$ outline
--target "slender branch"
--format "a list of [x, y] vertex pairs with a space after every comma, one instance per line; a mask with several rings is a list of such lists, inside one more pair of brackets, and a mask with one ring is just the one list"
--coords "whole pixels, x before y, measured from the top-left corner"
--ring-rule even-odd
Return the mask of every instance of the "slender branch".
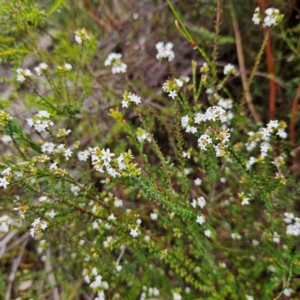
[[253, 118], [254, 118], [255, 122], [257, 123], [261, 122], [259, 115], [256, 110], [253, 104], [252, 103], [252, 97], [250, 92], [247, 88], [247, 79], [245, 63], [241, 38], [239, 27], [234, 8], [234, 7], [231, 0], [229, 4], [229, 5], [231, 16], [234, 31], [236, 43], [237, 53], [240, 71], [242, 82], [243, 89], [245, 96], [246, 102]]

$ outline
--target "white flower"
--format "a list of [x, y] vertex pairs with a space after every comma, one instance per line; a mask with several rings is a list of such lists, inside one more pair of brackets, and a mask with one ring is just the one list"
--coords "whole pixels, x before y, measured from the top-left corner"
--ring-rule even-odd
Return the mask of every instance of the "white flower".
[[169, 62], [173, 60], [175, 56], [175, 54], [173, 50], [172, 49], [174, 45], [172, 44], [174, 43], [169, 42], [164, 45], [164, 43], [163, 42], [159, 42], [156, 44], [156, 48], [158, 52], [156, 56], [156, 57], [158, 60], [167, 59]]
[[108, 163], [108, 165], [111, 161], [111, 157], [115, 156], [115, 154], [114, 153], [110, 153], [110, 149], [108, 147], [105, 151], [105, 149], [102, 149], [101, 154], [102, 152], [102, 156], [101, 159], [105, 162], [103, 163]]
[[175, 91], [170, 91], [168, 95], [170, 97], [173, 99], [177, 96], [177, 92]]
[[65, 63], [64, 66], [65, 70], [69, 70], [68, 71], [72, 70], [72, 65], [68, 63]]
[[156, 220], [158, 219], [158, 214], [156, 213], [151, 213], [150, 216], [151, 220], [155, 221]]
[[284, 213], [285, 219], [284, 217], [284, 222], [290, 224], [288, 223], [292, 223], [292, 222], [295, 217], [293, 213], [286, 212]]
[[80, 191], [80, 187], [77, 186], [73, 184], [70, 184], [70, 191], [74, 196], [78, 196]]
[[249, 202], [250, 198], [243, 198], [243, 199], [241, 203], [242, 206], [251, 204]]
[[286, 139], [288, 135], [284, 130], [285, 129], [279, 129], [276, 134], [277, 135], [281, 138], [284, 139]]
[[135, 238], [136, 237], [139, 235], [139, 232], [137, 228], [132, 229], [130, 231], [130, 235]]
[[135, 94], [131, 93], [130, 93], [128, 97], [130, 101], [136, 104], [137, 105], [141, 103], [141, 98]]
[[231, 233], [231, 238], [234, 240], [240, 240], [241, 238], [241, 236], [237, 233]]
[[184, 128], [188, 126], [189, 118], [188, 114], [187, 116], [182, 117], [181, 120], [181, 124], [182, 128]]
[[41, 150], [43, 153], [47, 153], [50, 154], [54, 152], [55, 148], [55, 144], [51, 142], [46, 142], [42, 145]]
[[245, 295], [246, 299], [247, 300], [254, 300], [254, 297], [250, 295]]
[[186, 129], [187, 134], [188, 133], [192, 133], [193, 134], [197, 132], [198, 131], [196, 127], [188, 125]]
[[127, 65], [126, 64], [122, 62], [121, 57], [122, 59], [122, 54], [114, 53], [110, 53], [106, 59], [104, 63], [104, 66], [109, 66], [112, 68], [112, 72], [113, 74], [118, 73], [125, 73], [127, 69]]
[[41, 75], [43, 72], [44, 71], [48, 69], [48, 65], [45, 63], [40, 63], [36, 68], [35, 66], [35, 70], [38, 76], [42, 76]]
[[123, 201], [120, 199], [115, 198], [114, 202], [114, 206], [117, 208], [124, 206], [123, 205]]
[[84, 28], [80, 29], [79, 29], [75, 31], [75, 39], [78, 44], [82, 45], [83, 42], [90, 39], [90, 37], [87, 33], [86, 29]]
[[63, 155], [65, 156], [66, 160], [70, 160], [68, 159], [72, 156], [73, 152], [69, 149], [67, 149], [65, 150]]
[[231, 109], [233, 106], [233, 101], [231, 99], [227, 99], [221, 98], [218, 102], [218, 106], [219, 106], [227, 110]]
[[114, 215], [115, 214], [111, 214], [108, 218], [108, 220], [113, 221], [117, 219]]
[[235, 74], [236, 70], [234, 66], [235, 65], [229, 64], [227, 64], [224, 68], [224, 75], [231, 74]]
[[36, 218], [32, 224], [32, 228], [30, 230], [30, 234], [33, 238], [40, 230], [43, 230], [47, 228], [47, 226], [48, 226], [46, 221], [41, 221], [40, 218]]
[[124, 100], [120, 103], [122, 103], [122, 107], [127, 108], [128, 108], [129, 104], [129, 102], [125, 100]]
[[199, 178], [198, 178], [194, 180], [194, 182], [196, 186], [200, 186], [202, 182], [203, 181]]
[[183, 81], [179, 79], [175, 79], [176, 84], [177, 82], [178, 87], [182, 87], [184, 83]]
[[182, 300], [182, 296], [179, 294], [175, 292], [173, 294], [173, 300]]
[[19, 68], [16, 70], [17, 74], [17, 81], [22, 82], [23, 82], [27, 79], [32, 76], [32, 74], [30, 70], [28, 69], [24, 70], [24, 69]]
[[260, 24], [261, 20], [260, 12], [260, 8], [258, 6], [255, 10], [255, 12], [253, 16], [252, 21], [255, 22], [253, 23], [257, 25]]
[[260, 244], [259, 241], [258, 241], [254, 239], [253, 241], [252, 239], [252, 243], [254, 246], [258, 246]]
[[44, 131], [49, 128], [49, 127], [54, 125], [54, 124], [50, 119], [50, 114], [46, 111], [39, 111], [37, 114], [36, 113], [32, 119], [27, 119], [27, 122], [30, 127], [35, 127], [33, 128], [39, 132], [39, 133]]
[[196, 223], [201, 224], [199, 225], [203, 225], [205, 222], [205, 217], [202, 215], [198, 216], [197, 217]]
[[101, 275], [97, 275], [96, 277], [95, 275], [95, 279], [90, 285], [91, 288], [96, 288], [101, 287], [102, 276]]
[[77, 154], [78, 159], [81, 161], [87, 161], [88, 157], [89, 159], [90, 154], [91, 153], [87, 150], [83, 151], [79, 151]]
[[7, 187], [7, 185], [11, 184], [9, 183], [11, 182], [7, 181], [6, 177], [2, 177], [4, 178], [0, 178], [0, 187], [3, 187], [5, 190]]
[[211, 230], [208, 229], [204, 231], [204, 235], [209, 238], [211, 238], [212, 234]]
[[274, 232], [273, 235], [273, 242], [278, 243], [280, 243], [280, 237], [278, 233], [276, 232]]
[[292, 295], [293, 291], [291, 288], [285, 288], [283, 293], [285, 293], [283, 294], [287, 297], [290, 297]]
[[300, 226], [297, 224], [289, 224], [286, 228], [286, 234], [289, 235], [296, 236], [300, 236]]
[[211, 144], [212, 142], [212, 140], [210, 136], [206, 134], [203, 134], [203, 136], [202, 134], [198, 140], [198, 145], [202, 150], [206, 151], [207, 149], [206, 150], [207, 145]]
[[266, 15], [264, 19], [263, 26], [264, 27], [270, 27], [278, 25], [281, 21], [283, 17], [283, 15], [280, 15], [280, 13], [278, 9], [272, 8], [267, 8], [265, 12]]
[[205, 207], [206, 203], [206, 201], [204, 197], [201, 197], [197, 198], [197, 205], [202, 209]]
[[246, 166], [247, 169], [249, 169], [254, 165], [252, 164], [256, 163], [256, 158], [254, 157], [250, 157], [250, 158]]

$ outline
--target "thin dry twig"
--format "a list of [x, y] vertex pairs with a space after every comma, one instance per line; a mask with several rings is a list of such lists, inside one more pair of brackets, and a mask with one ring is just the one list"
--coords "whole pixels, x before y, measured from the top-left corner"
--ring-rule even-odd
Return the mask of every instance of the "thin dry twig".
[[60, 300], [60, 298], [58, 288], [56, 285], [56, 281], [54, 273], [51, 271], [53, 270], [52, 265], [50, 260], [51, 258], [50, 248], [49, 247], [46, 249], [46, 253], [45, 268], [46, 272], [49, 273], [48, 276], [48, 280], [51, 287], [53, 287], [53, 299], [56, 300]]
[[247, 79], [245, 63], [242, 44], [241, 39], [240, 31], [238, 25], [238, 23], [233, 5], [231, 1], [230, 1], [229, 5], [235, 37], [236, 43], [237, 53], [242, 83], [243, 88], [247, 105], [248, 105], [249, 110], [256, 123], [257, 123], [261, 122], [260, 118], [252, 102], [252, 97], [250, 93], [249, 88], [247, 88]]
[[7, 300], [11, 299], [11, 292], [12, 288], [16, 273], [21, 261], [26, 246], [29, 240], [29, 237], [27, 237], [25, 241], [22, 242], [21, 248], [16, 258], [13, 260], [12, 267], [10, 274], [8, 278], [7, 289], [6, 288], [5, 300]]

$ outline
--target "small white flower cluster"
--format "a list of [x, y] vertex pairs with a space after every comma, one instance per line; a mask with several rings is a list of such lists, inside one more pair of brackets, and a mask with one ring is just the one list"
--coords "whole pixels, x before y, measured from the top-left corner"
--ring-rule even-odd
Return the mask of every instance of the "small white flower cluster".
[[232, 75], [236, 73], [236, 70], [233, 64], [227, 64], [224, 68], [224, 75]]
[[50, 115], [47, 111], [43, 110], [41, 111], [40, 111], [36, 114], [32, 117], [34, 118], [27, 119], [27, 122], [30, 127], [35, 127], [33, 128], [39, 132], [39, 133], [44, 131], [49, 128], [49, 127], [54, 125], [54, 124], [50, 119]]
[[233, 100], [229, 99], [225, 99], [221, 97], [218, 102], [218, 106], [219, 106], [226, 110], [229, 110], [233, 108]]
[[59, 130], [58, 128], [58, 133], [55, 135], [58, 137], [63, 137], [68, 136], [71, 132], [71, 130], [70, 129], [66, 130], [65, 128], [60, 128]]
[[127, 69], [127, 65], [126, 64], [122, 62], [121, 57], [122, 59], [122, 54], [116, 53], [110, 53], [104, 62], [104, 66], [108, 66], [112, 68], [112, 72], [113, 74], [120, 73], [125, 73]]
[[79, 151], [77, 154], [77, 158], [78, 156], [79, 161], [87, 161], [87, 160], [90, 156], [91, 154], [89, 150], [85, 150], [83, 151]]
[[162, 88], [164, 92], [169, 93], [168, 96], [172, 98], [173, 99], [177, 96], [179, 91], [183, 86], [185, 84], [189, 82], [190, 78], [186, 76], [182, 76], [178, 79], [169, 79], [163, 84]]
[[165, 44], [163, 42], [159, 42], [156, 44], [156, 48], [158, 52], [156, 56], [157, 59], [159, 60], [166, 59], [170, 62], [171, 61], [175, 58], [175, 54], [173, 50], [172, 49], [174, 45], [172, 44], [174, 43], [169, 42]]
[[[110, 148], [104, 149], [102, 149], [100, 153], [100, 147], [96, 147], [93, 149], [91, 149], [92, 164], [93, 164], [95, 169], [100, 173], [104, 173], [104, 167], [106, 167], [106, 171], [109, 175], [113, 177], [120, 176], [121, 174], [114, 169], [110, 164], [113, 156], [115, 156], [115, 154], [110, 152]], [[126, 168], [126, 166], [123, 162], [123, 157], [121, 154], [118, 159], [120, 169], [120, 165], [122, 169]]]
[[182, 296], [177, 292], [173, 292], [173, 300], [182, 300]]
[[83, 42], [90, 39], [90, 37], [87, 32], [85, 28], [81, 28], [83, 29], [79, 29], [74, 32], [75, 34], [75, 39], [78, 44], [81, 45], [83, 44]]
[[145, 142], [143, 141], [148, 141], [150, 144], [152, 141], [150, 134], [146, 132], [143, 128], [139, 127], [137, 130], [137, 138], [140, 143]]
[[11, 168], [8, 168], [6, 169], [1, 172], [2, 178], [0, 176], [0, 187], [3, 187], [3, 189], [6, 189], [8, 184], [10, 184], [9, 180], [11, 176]]
[[134, 158], [130, 150], [127, 151], [120, 154], [118, 158], [112, 159], [115, 155], [114, 153], [111, 153], [109, 148], [101, 150], [98, 146], [94, 148], [90, 148], [89, 150], [91, 154], [92, 163], [95, 170], [101, 173], [108, 173], [108, 175], [114, 178], [121, 175], [126, 177], [129, 176], [138, 176], [140, 173], [140, 168], [137, 167], [137, 164], [132, 162], [133, 158]]
[[23, 82], [27, 79], [31, 77], [32, 75], [31, 71], [28, 69], [25, 70], [21, 68], [19, 68], [16, 70], [17, 74], [17, 81], [22, 82]]
[[244, 192], [242, 192], [238, 194], [238, 198], [242, 200], [241, 204], [242, 206], [249, 205], [251, 200]]
[[[246, 148], [248, 151], [252, 151], [260, 142], [261, 157], [264, 158], [268, 155], [269, 149], [271, 149], [270, 139], [271, 135], [276, 135], [280, 138], [285, 139], [287, 138], [287, 133], [285, 132], [286, 124], [286, 123], [282, 121], [280, 122], [277, 120], [271, 120], [267, 125], [266, 127], [263, 127], [259, 129], [256, 133], [254, 132], [250, 132], [248, 133], [249, 137], [248, 141], [246, 144]], [[249, 160], [249, 167], [251, 167], [252, 166], [254, 162], [253, 157], [251, 163]]]
[[0, 110], [0, 126], [6, 126], [12, 118], [8, 113], [3, 110]]
[[146, 300], [148, 296], [149, 298], [158, 297], [160, 294], [160, 290], [155, 287], [150, 287], [149, 286], [148, 291], [146, 286], [143, 286], [143, 291], [141, 295], [140, 300]]
[[[277, 25], [282, 21], [283, 17], [283, 15], [281, 15], [278, 9], [272, 8], [268, 8], [265, 12], [265, 17], [263, 21], [263, 27], [272, 27]], [[262, 20], [262, 16], [260, 12], [260, 8], [258, 6], [255, 10], [252, 20], [256, 25], [260, 24], [260, 23]]]
[[229, 142], [230, 134], [227, 129], [220, 128], [219, 133], [214, 136], [215, 142], [216, 140], [218, 144], [214, 145], [213, 143], [213, 139], [206, 133], [200, 136], [198, 140], [198, 145], [200, 149], [205, 151], [208, 149], [206, 148], [209, 144], [213, 144], [214, 149], [215, 149], [216, 155], [218, 157], [225, 156], [226, 154], [227, 143]]
[[33, 237], [41, 233], [41, 231], [46, 229], [48, 226], [47, 222], [45, 221], [41, 221], [40, 218], [36, 218], [38, 219], [35, 219], [33, 223], [31, 224], [32, 228], [30, 230], [30, 235]]
[[231, 238], [234, 240], [240, 240], [242, 238], [241, 235], [240, 235], [237, 233], [231, 233]]
[[123, 96], [122, 107], [128, 108], [128, 105], [129, 107], [130, 103], [132, 103], [136, 105], [140, 104], [141, 102], [141, 98], [135, 94], [130, 92], [125, 91]]
[[73, 68], [71, 64], [67, 63], [66, 63], [62, 66], [58, 66], [57, 68], [58, 70], [63, 72], [72, 70]]
[[1, 218], [0, 216], [0, 233], [2, 232], [7, 233], [9, 230], [9, 225], [13, 223], [13, 221], [9, 216], [5, 215], [4, 214]]
[[274, 232], [272, 236], [272, 239], [274, 243], [280, 243], [280, 235], [276, 232]]
[[[284, 222], [288, 224], [286, 228], [286, 233], [287, 235], [296, 236], [300, 236], [300, 218], [296, 217], [295, 217], [293, 213], [289, 213], [288, 212], [284, 213]], [[294, 220], [294, 224], [293, 222]]]
[[82, 274], [86, 283], [90, 285], [88, 286], [93, 289], [97, 294], [96, 298], [93, 300], [105, 300], [105, 297], [104, 290], [107, 290], [109, 287], [108, 283], [106, 281], [102, 281], [102, 277], [98, 272], [97, 268], [95, 267], [93, 267], [90, 273], [87, 269], [83, 269], [83, 273]]
[[247, 162], [246, 167], [247, 169], [251, 169], [253, 165], [257, 162], [257, 159], [254, 157], [250, 157], [249, 161]]
[[77, 186], [73, 184], [70, 184], [70, 192], [76, 197], [78, 196], [80, 191], [80, 187]]
[[43, 153], [52, 154], [59, 154], [57, 153], [63, 154], [66, 160], [69, 160], [73, 153], [74, 152], [69, 149], [66, 149], [64, 144], [60, 144], [56, 146], [54, 143], [50, 142], [46, 142], [42, 145], [41, 150]]
[[198, 206], [202, 209], [206, 206], [206, 202], [205, 198], [201, 196], [201, 197], [196, 198], [198, 199], [193, 199], [191, 203], [191, 205], [194, 209], [195, 208]]
[[43, 72], [44, 72], [48, 69], [48, 65], [47, 64], [43, 62], [44, 63], [40, 63], [37, 67], [34, 68], [38, 76], [41, 76]]

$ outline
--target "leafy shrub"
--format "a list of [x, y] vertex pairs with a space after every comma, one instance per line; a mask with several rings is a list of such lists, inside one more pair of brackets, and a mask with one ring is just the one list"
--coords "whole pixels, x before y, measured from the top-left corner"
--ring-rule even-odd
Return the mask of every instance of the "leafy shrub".
[[[0, 220], [2, 267], [0, 296], [6, 299], [281, 299], [298, 295], [300, 219], [298, 215], [299, 180], [297, 170], [297, 99], [290, 116], [279, 98], [277, 114], [283, 119], [275, 119], [275, 98], [271, 94], [269, 116], [265, 112], [265, 106], [251, 100], [253, 95], [260, 96], [264, 91], [257, 80], [258, 68], [280, 24], [281, 34], [277, 41], [284, 41], [284, 51], [291, 51], [290, 60], [299, 61], [299, 55], [293, 34], [297, 27], [286, 27], [283, 16], [278, 9], [256, 9], [248, 24], [265, 33], [258, 48], [254, 45], [255, 54], [250, 74], [246, 72], [240, 33], [234, 4], [223, 7], [220, 0], [208, 6], [200, 3], [209, 17], [216, 7], [215, 31], [188, 26], [180, 15], [188, 8], [182, 4], [175, 8], [169, 0], [163, 3], [170, 19], [176, 18], [174, 39], [184, 36], [188, 59], [178, 56], [176, 47], [165, 34], [151, 46], [149, 63], [142, 62], [145, 36], [134, 46], [122, 36], [122, 29], [109, 9], [111, 4], [100, 1], [100, 13], [89, 0], [84, 7], [78, 2], [79, 10], [58, 0], [51, 6], [29, 0], [0, 3], [0, 15], [5, 25], [1, 36], [2, 80], [4, 92], [0, 101], [1, 158], [0, 163], [1, 213]], [[282, 84], [293, 97], [300, 79], [293, 77], [297, 67], [287, 75], [286, 84], [273, 75], [269, 75], [271, 92], [273, 81]], [[238, 62], [219, 63], [217, 57], [234, 42], [237, 46]], [[222, 11], [232, 17], [235, 38], [220, 31]], [[95, 23], [104, 32], [114, 35], [112, 28], [119, 28], [118, 45], [106, 36], [96, 35]], [[70, 14], [90, 29], [73, 29], [64, 17]], [[272, 66], [271, 52], [267, 52], [268, 71]], [[140, 27], [144, 22], [134, 23], [139, 15], [135, 12], [131, 22]], [[154, 13], [152, 23], [161, 22]], [[121, 5], [114, 4], [114, 8], [120, 13]], [[147, 77], [147, 67], [155, 78]], [[212, 42], [213, 48], [210, 55], [207, 49]], [[137, 62], [141, 63], [143, 72], [137, 69]], [[203, 46], [196, 40], [203, 37]], [[54, 23], [62, 23], [63, 30]]]

